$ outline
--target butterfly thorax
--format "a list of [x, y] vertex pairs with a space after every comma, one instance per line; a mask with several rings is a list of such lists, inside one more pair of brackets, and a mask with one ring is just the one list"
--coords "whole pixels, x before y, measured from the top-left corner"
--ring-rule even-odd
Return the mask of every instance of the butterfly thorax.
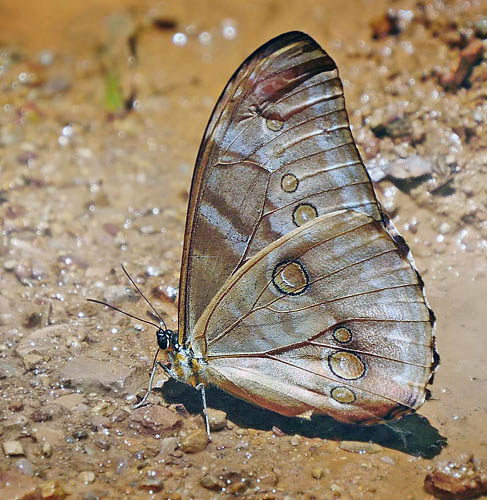
[[179, 344], [176, 336], [171, 336], [166, 349], [170, 362], [170, 368], [168, 372], [172, 378], [195, 387], [202, 383], [206, 385], [207, 381], [204, 375], [206, 371], [206, 362], [201, 358], [195, 356], [190, 344], [186, 345]]

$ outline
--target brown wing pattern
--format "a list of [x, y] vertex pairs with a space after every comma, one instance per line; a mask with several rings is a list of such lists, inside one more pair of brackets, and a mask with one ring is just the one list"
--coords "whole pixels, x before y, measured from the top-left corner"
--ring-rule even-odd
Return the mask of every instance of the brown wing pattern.
[[212, 301], [196, 325], [193, 340], [194, 353], [207, 359], [209, 380], [238, 396], [285, 415], [298, 415], [310, 410], [331, 415], [339, 420], [350, 422], [375, 421], [416, 409], [424, 402], [435, 365], [434, 340], [432, 336], [433, 318], [425, 302], [422, 285], [405, 252], [379, 222], [367, 215], [356, 211], [341, 211], [320, 217], [280, 238], [255, 255], [232, 276]]
[[205, 133], [197, 159], [189, 203], [181, 272], [179, 316], [181, 340], [187, 337], [210, 301], [230, 275], [252, 256], [278, 238], [315, 217], [346, 208], [360, 210], [379, 221], [381, 215], [370, 181], [353, 141], [344, 104], [343, 90], [335, 63], [314, 40], [302, 33], [290, 32], [270, 41], [249, 57], [235, 73], [219, 99]]

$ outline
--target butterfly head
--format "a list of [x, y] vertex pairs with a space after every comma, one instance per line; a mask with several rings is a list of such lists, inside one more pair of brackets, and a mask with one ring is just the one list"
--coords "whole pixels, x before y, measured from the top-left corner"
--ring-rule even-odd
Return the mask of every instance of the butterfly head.
[[158, 346], [161, 350], [166, 351], [174, 351], [178, 352], [181, 348], [178, 339], [178, 333], [176, 332], [160, 326], [156, 333], [157, 340]]

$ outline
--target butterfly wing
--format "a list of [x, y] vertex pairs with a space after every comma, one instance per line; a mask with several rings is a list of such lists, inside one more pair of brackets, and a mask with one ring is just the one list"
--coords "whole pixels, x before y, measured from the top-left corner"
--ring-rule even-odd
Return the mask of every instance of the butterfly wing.
[[233, 274], [211, 302], [196, 325], [192, 345], [196, 356], [206, 358], [208, 380], [237, 396], [285, 415], [297, 415], [310, 411], [329, 414], [342, 422], [372, 422], [414, 410], [424, 402], [435, 363], [434, 340], [432, 336], [433, 317], [425, 301], [419, 276], [412, 267], [403, 247], [371, 216], [355, 211], [341, 211], [319, 217], [283, 236], [256, 254]]
[[273, 39], [251, 55], [236, 72], [227, 85], [214, 110], [199, 151], [193, 178], [188, 210], [180, 280], [179, 319], [180, 342], [188, 338], [201, 314], [229, 276], [247, 260], [275, 240], [309, 220], [323, 214], [346, 208], [358, 208], [375, 219], [380, 219], [381, 215], [369, 178], [353, 141], [344, 104], [343, 91], [335, 63], [312, 38], [300, 32], [291, 32]]

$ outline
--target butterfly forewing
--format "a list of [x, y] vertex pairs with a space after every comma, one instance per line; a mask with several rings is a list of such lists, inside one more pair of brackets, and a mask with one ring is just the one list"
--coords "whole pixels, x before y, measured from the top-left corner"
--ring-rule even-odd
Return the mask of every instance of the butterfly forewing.
[[381, 216], [370, 181], [353, 141], [344, 104], [343, 91], [335, 63], [315, 41], [303, 33], [292, 32], [272, 40], [259, 49], [246, 60], [231, 79], [217, 104], [204, 136], [196, 164], [189, 204], [181, 273], [179, 318], [181, 337], [187, 338], [206, 307], [231, 274], [256, 253], [286, 233], [323, 214], [347, 208], [360, 210], [378, 220]]
[[342, 421], [373, 421], [397, 412], [415, 409], [423, 403], [433, 364], [432, 326], [419, 281], [407, 258], [381, 224], [368, 215], [353, 211], [342, 211], [320, 217], [280, 238], [254, 256], [232, 276], [212, 301], [197, 324], [192, 347], [207, 359], [210, 377], [228, 391], [260, 405], [287, 415], [297, 415], [310, 410], [329, 414]]

